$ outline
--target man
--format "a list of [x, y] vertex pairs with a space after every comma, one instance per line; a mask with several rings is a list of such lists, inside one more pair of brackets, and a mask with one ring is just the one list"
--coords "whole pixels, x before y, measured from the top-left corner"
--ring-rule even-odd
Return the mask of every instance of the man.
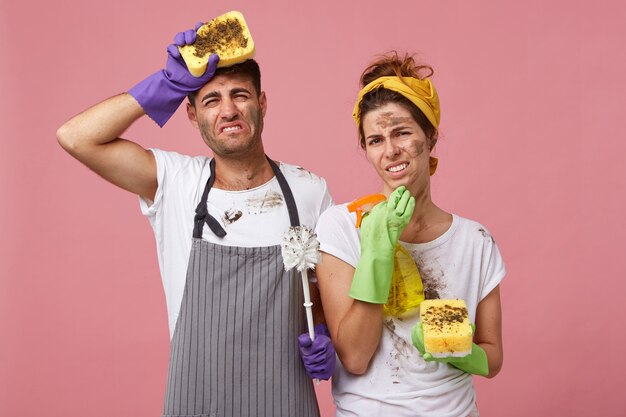
[[[301, 286], [294, 270], [285, 272], [279, 242], [290, 226], [305, 225], [314, 227], [319, 215], [333, 203], [324, 180], [298, 167], [276, 162], [265, 156], [261, 134], [268, 100], [260, 85], [260, 70], [253, 59], [230, 67], [217, 69], [218, 56], [211, 56], [205, 75], [197, 78], [190, 75], [176, 47], [195, 42], [195, 29], [176, 35], [173, 45], [169, 46], [166, 67], [124, 93], [105, 100], [71, 119], [57, 131], [59, 143], [73, 156], [110, 182], [140, 196], [141, 210], [149, 218], [156, 237], [160, 268], [167, 301], [171, 342], [171, 352], [164, 416], [210, 415], [233, 416], [319, 416], [313, 386], [307, 376], [327, 379], [332, 371], [334, 352], [327, 336], [321, 334], [311, 343], [301, 343], [306, 372], [298, 355], [297, 337], [305, 328]], [[147, 114], [162, 127], [188, 94], [187, 115], [213, 153], [213, 158], [202, 156], [192, 157], [154, 149], [149, 150], [119, 136], [139, 118]]]

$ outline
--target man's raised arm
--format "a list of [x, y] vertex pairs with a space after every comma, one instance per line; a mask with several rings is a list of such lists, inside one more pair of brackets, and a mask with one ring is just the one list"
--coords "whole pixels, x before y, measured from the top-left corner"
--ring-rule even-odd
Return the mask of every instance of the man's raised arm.
[[133, 87], [128, 92], [110, 98], [88, 109], [71, 119], [58, 129], [57, 134], [58, 141], [64, 149], [95, 172], [110, 182], [126, 190], [152, 200], [157, 190], [156, 162], [152, 153], [136, 143], [120, 138], [124, 131], [143, 115], [147, 114], [161, 127], [167, 122], [188, 94], [198, 90], [211, 79], [216, 70], [219, 57], [213, 53], [210, 57], [207, 68], [203, 75], [196, 77], [190, 74], [177, 47], [195, 42], [197, 28], [203, 24], [199, 22], [195, 28], [177, 34], [174, 38], [174, 43], [169, 46], [165, 68], [154, 73]]
[[153, 154], [136, 143], [120, 138], [123, 132], [145, 113], [137, 101], [129, 94], [123, 93], [97, 104], [74, 117], [60, 127], [57, 132], [57, 138], [61, 146], [69, 153], [92, 170], [108, 181], [124, 189], [146, 198], [153, 199], [157, 188], [156, 163]]

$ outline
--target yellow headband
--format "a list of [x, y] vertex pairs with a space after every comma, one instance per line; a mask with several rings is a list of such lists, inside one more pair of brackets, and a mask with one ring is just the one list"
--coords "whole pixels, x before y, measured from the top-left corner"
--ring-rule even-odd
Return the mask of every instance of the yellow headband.
[[364, 95], [377, 88], [382, 87], [399, 93], [408, 99], [420, 109], [435, 128], [438, 129], [440, 118], [440, 108], [438, 95], [434, 86], [428, 78], [421, 80], [416, 78], [410, 77], [384, 76], [376, 79], [364, 87], [359, 93], [353, 112], [353, 117], [358, 126], [360, 126], [360, 111], [359, 107]]

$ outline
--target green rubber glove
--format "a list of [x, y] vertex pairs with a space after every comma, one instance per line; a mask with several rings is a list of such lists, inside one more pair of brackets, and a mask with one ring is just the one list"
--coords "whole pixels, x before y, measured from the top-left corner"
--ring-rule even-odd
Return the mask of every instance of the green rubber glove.
[[[486, 353], [481, 347], [474, 343], [472, 345], [472, 350], [470, 354], [464, 357], [435, 358], [429, 353], [425, 352], [424, 348], [422, 324], [419, 322], [412, 328], [412, 338], [414, 346], [417, 348], [424, 360], [429, 361], [435, 361], [449, 364], [467, 373], [472, 374], [485, 376], [489, 374], [488, 363]], [[474, 329], [474, 325], [472, 325], [472, 329]]]
[[349, 293], [350, 297], [362, 301], [378, 304], [385, 304], [388, 298], [392, 279], [395, 248], [402, 232], [408, 223], [415, 208], [415, 199], [405, 187], [401, 186], [392, 192], [387, 201], [383, 201], [377, 205], [363, 218], [360, 237], [361, 255], [357, 265]]

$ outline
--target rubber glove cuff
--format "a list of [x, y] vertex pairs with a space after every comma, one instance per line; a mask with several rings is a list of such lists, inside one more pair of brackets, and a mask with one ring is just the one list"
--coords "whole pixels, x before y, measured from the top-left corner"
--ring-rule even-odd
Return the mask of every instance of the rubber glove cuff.
[[349, 296], [354, 299], [370, 303], [379, 304], [385, 304], [388, 299], [392, 281], [393, 269], [393, 249], [390, 253], [366, 254], [362, 254], [358, 262], [354, 275], [352, 284], [349, 292]]

